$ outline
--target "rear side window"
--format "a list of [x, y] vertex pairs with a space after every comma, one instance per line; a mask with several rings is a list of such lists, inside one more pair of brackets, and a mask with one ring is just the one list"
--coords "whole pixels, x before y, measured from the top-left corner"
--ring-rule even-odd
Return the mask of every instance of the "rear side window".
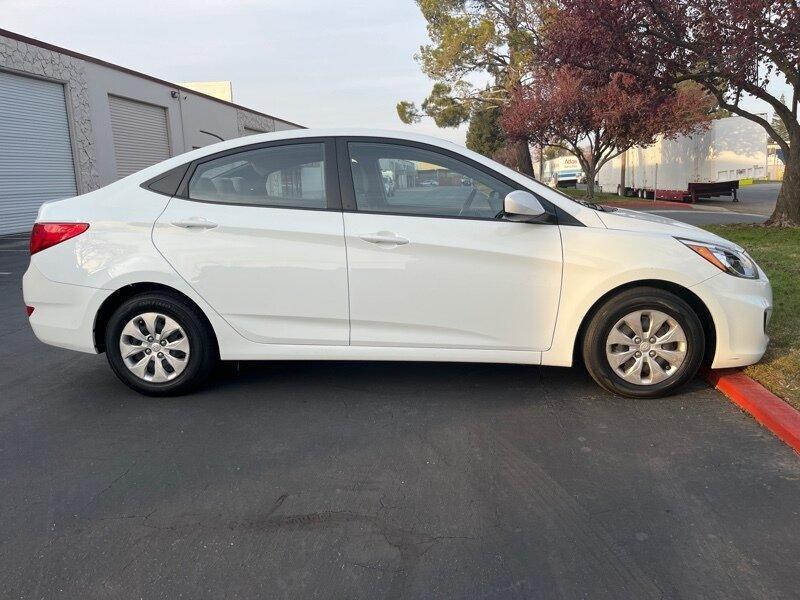
[[142, 186], [155, 192], [173, 197], [177, 192], [184, 176], [189, 167], [188, 163], [173, 169], [142, 184]]
[[219, 203], [292, 208], [323, 209], [327, 206], [325, 190], [325, 151], [323, 143], [308, 143], [264, 148], [236, 153], [199, 164], [189, 182], [188, 195], [190, 199]]

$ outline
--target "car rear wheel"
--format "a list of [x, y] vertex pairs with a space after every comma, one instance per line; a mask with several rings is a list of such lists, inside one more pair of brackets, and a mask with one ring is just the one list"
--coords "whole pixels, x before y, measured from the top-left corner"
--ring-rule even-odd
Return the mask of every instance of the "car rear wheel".
[[105, 344], [107, 357], [112, 370], [126, 385], [143, 394], [155, 396], [177, 395], [187, 392], [201, 384], [212, 371], [217, 359], [217, 352], [215, 339], [208, 325], [191, 305], [179, 296], [166, 293], [147, 293], [129, 299], [113, 312], [106, 327]]
[[635, 398], [653, 398], [671, 394], [695, 376], [701, 364], [705, 349], [705, 338], [701, 322], [691, 306], [676, 294], [656, 288], [642, 287], [627, 290], [609, 299], [595, 312], [586, 330], [583, 342], [583, 358], [590, 375], [604, 388], [619, 395]]

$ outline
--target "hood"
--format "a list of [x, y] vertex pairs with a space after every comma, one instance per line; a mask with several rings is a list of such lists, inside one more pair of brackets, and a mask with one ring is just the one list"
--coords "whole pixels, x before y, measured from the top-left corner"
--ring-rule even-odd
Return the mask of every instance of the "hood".
[[605, 226], [610, 229], [648, 233], [660, 233], [680, 238], [698, 241], [721, 244], [741, 250], [739, 246], [717, 235], [695, 226], [662, 216], [626, 209], [618, 209], [611, 212], [599, 212], [598, 215]]

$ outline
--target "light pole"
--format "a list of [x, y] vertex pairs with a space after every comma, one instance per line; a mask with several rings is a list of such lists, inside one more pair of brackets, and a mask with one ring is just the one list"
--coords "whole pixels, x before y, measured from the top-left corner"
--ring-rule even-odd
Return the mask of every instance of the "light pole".
[[[768, 164], [769, 164], [769, 141], [770, 137], [768, 131], [767, 133], [765, 129], [765, 169], [764, 180], [767, 181], [769, 180]], [[768, 113], [758, 113], [758, 116], [763, 116], [764, 120], [768, 120]]]

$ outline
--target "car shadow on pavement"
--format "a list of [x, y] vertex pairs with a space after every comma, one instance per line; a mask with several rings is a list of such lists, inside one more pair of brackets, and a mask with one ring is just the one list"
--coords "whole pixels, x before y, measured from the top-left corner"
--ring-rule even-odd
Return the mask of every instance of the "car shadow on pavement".
[[[566, 397], [576, 398], [585, 397], [635, 401], [616, 397], [597, 386], [582, 367], [546, 367], [527, 365], [470, 363], [363, 361], [287, 361], [265, 362], [230, 361], [224, 363], [203, 389], [210, 393], [234, 394], [266, 391], [273, 395], [291, 391], [295, 393], [316, 393], [325, 396], [350, 393], [358, 396], [405, 397], [425, 397], [438, 400], [450, 398], [461, 401], [487, 399], [529, 402], [539, 399]], [[708, 389], [708, 383], [697, 377], [675, 396], [698, 390]]]

